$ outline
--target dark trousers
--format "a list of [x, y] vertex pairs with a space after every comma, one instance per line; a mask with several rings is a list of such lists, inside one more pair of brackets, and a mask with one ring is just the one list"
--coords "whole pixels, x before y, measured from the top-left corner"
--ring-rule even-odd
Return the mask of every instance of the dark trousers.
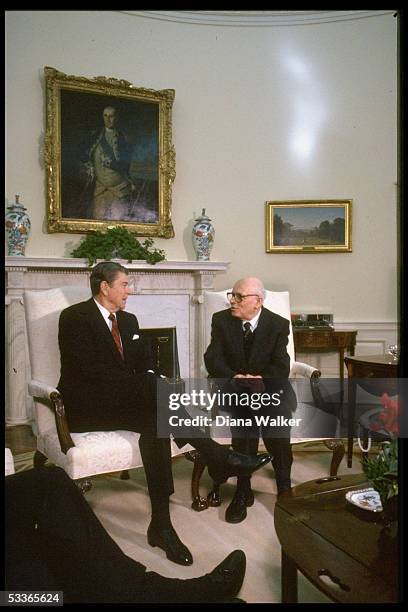
[[12, 591], [22, 590], [47, 591], [54, 590], [63, 591], [64, 603], [189, 603], [209, 600], [208, 586], [200, 589], [202, 579], [182, 580], [163, 577], [154, 572], [146, 572], [145, 566], [125, 555], [105, 530], [77, 487], [60, 467], [42, 467], [8, 476], [5, 480], [5, 589]]
[[[278, 489], [285, 488], [291, 485], [291, 468], [293, 461], [293, 457], [289, 438], [268, 438], [263, 435], [263, 440], [267, 451], [272, 457], [272, 465], [274, 469]], [[257, 454], [259, 437], [232, 437], [232, 446], [235, 451], [250, 455]], [[246, 490], [250, 488], [250, 477], [238, 477], [237, 485], [239, 489]]]
[[6, 590], [63, 590], [65, 601], [122, 601], [133, 600], [142, 590], [145, 578], [145, 567], [126, 556], [109, 536], [75, 485], [61, 468], [53, 467], [44, 467], [12, 475], [5, 478], [6, 540]]
[[[112, 400], [114, 409], [107, 411], [103, 401], [103, 397], [93, 398], [93, 402], [83, 402], [88, 409], [88, 414], [78, 413], [74, 415], [67, 413], [70, 430], [74, 432], [114, 430], [123, 429], [140, 433], [139, 445], [152, 507], [152, 520], [158, 527], [164, 527], [170, 522], [169, 509], [169, 497], [174, 491], [174, 485], [171, 464], [171, 452], [170, 439], [157, 438], [157, 395], [156, 376], [149, 374], [139, 374], [129, 380], [129, 384], [119, 389]], [[216, 479], [222, 480], [229, 451], [209, 438], [188, 438], [174, 440], [180, 448], [189, 443], [201, 453], [207, 462], [210, 473]]]
[[[243, 427], [237, 426], [231, 426], [232, 446], [235, 451], [250, 455], [257, 454], [259, 438], [262, 437], [266, 449], [272, 457], [272, 465], [274, 469], [278, 490], [289, 487], [291, 483], [291, 469], [293, 458], [290, 440], [290, 427], [285, 426], [275, 427], [271, 425], [257, 425], [254, 417], [255, 413], [260, 416], [271, 418], [283, 417], [288, 418], [292, 416], [288, 400], [282, 400], [279, 406], [262, 407], [254, 412], [246, 404], [233, 406], [230, 411], [232, 417], [252, 420], [252, 426]], [[248, 490], [250, 486], [250, 477], [244, 476], [238, 478], [237, 485], [240, 490]], [[265, 391], [272, 395], [278, 386], [275, 381], [265, 381]], [[237, 391], [237, 387], [232, 380], [229, 390]], [[253, 395], [252, 391], [244, 390], [240, 394]]]

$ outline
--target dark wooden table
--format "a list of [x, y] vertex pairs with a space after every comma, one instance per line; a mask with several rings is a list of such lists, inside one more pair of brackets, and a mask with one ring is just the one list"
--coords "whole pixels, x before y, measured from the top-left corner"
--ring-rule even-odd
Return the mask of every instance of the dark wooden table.
[[293, 488], [293, 497], [280, 497], [276, 503], [274, 515], [275, 527], [282, 549], [282, 603], [297, 603], [297, 570], [301, 571], [316, 587], [334, 601], [341, 603], [382, 603], [398, 601], [398, 556], [393, 546], [384, 548], [382, 532], [384, 526], [380, 517], [376, 518], [368, 511], [359, 510], [345, 500], [346, 490], [369, 487], [364, 474], [353, 474], [331, 481], [311, 481]]
[[344, 393], [344, 361], [345, 349], [350, 355], [354, 355], [355, 346], [356, 342], [357, 330], [316, 329], [301, 329], [293, 326], [295, 356], [297, 351], [338, 351], [339, 355], [339, 362], [341, 386], [341, 401], [343, 401]]
[[352, 462], [355, 410], [357, 386], [361, 387], [366, 391], [376, 396], [380, 396], [386, 393], [393, 395], [397, 392], [398, 360], [389, 355], [376, 355], [370, 356], [345, 357], [344, 359], [347, 369], [349, 381], [348, 385], [348, 419], [347, 426], [348, 434], [347, 457], [347, 466], [351, 468]]

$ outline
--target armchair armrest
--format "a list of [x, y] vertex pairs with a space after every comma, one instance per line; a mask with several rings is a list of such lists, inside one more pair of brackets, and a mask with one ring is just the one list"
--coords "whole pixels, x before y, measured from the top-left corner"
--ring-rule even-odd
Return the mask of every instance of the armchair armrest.
[[37, 380], [31, 380], [28, 385], [28, 389], [30, 396], [39, 398], [44, 399], [51, 400], [51, 394], [56, 392], [58, 394], [58, 391], [55, 387], [47, 385], [47, 384]]
[[62, 396], [58, 390], [40, 381], [31, 380], [28, 386], [29, 394], [33, 397], [43, 400], [47, 400], [51, 405], [55, 418], [57, 432], [62, 452], [66, 454], [70, 448], [75, 446], [70, 433], [65, 413]]
[[321, 372], [315, 368], [309, 365], [302, 362], [294, 361], [292, 365], [291, 372], [290, 371], [291, 376], [294, 375], [299, 375], [310, 379], [314, 378], [318, 379], [321, 375]]

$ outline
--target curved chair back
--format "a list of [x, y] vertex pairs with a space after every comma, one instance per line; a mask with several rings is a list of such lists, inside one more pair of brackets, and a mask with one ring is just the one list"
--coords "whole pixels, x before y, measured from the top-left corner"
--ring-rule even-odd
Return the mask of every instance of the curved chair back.
[[33, 379], [42, 381], [54, 387], [58, 383], [60, 368], [60, 358], [58, 342], [58, 322], [61, 311], [67, 307], [90, 298], [91, 294], [89, 287], [70, 286], [66, 287], [37, 291], [30, 290], [24, 292], [24, 299], [31, 373]]

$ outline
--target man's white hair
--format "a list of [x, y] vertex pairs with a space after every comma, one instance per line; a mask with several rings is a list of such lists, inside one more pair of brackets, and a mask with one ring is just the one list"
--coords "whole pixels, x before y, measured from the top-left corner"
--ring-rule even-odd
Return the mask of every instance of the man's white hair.
[[236, 282], [234, 286], [245, 283], [245, 284], [249, 284], [254, 288], [250, 290], [252, 291], [258, 295], [263, 299], [265, 299], [265, 290], [264, 286], [262, 282], [259, 278], [255, 277], [247, 277], [241, 279]]

